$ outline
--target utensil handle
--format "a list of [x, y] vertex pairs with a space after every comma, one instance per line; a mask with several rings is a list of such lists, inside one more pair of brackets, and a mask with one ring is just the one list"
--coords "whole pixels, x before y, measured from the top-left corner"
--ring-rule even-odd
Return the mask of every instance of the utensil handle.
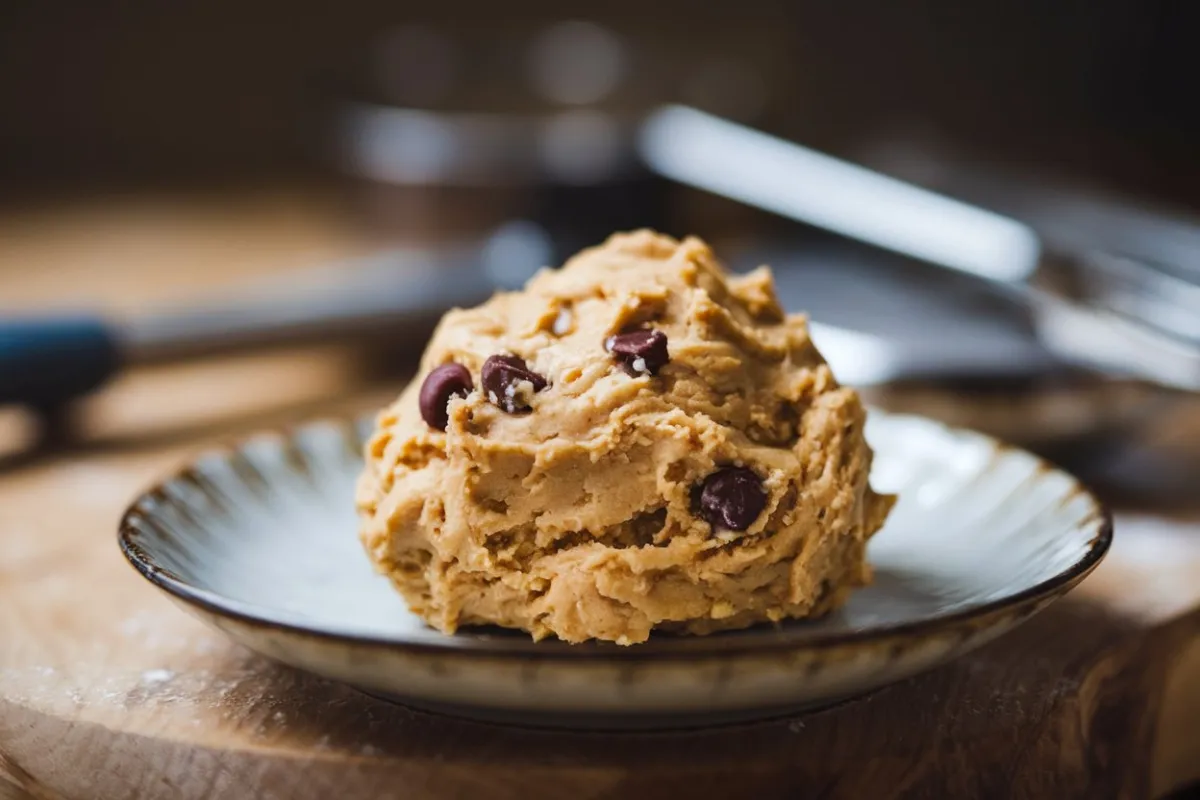
[[0, 319], [0, 405], [23, 404], [38, 407], [50, 407], [80, 396], [98, 387], [118, 371], [121, 361], [114, 331], [106, 321], [95, 315], [64, 316]]
[[904, 255], [994, 281], [1020, 282], [1032, 275], [1038, 266], [1041, 244], [1033, 230], [1018, 221], [903, 182], [778, 137], [684, 106], [666, 105], [643, 120], [637, 148], [648, 169], [663, 177]]

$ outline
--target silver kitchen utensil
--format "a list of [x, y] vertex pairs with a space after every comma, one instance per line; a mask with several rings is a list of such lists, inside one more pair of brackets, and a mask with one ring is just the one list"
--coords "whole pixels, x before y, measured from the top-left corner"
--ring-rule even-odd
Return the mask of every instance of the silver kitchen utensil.
[[1122, 376], [1133, 376], [1176, 388], [1200, 390], [1200, 287], [1181, 272], [1110, 250], [1052, 249], [1027, 224], [917, 187], [747, 127], [685, 106], [666, 106], [652, 113], [642, 125], [638, 149], [648, 166], [660, 175], [870, 244], [981, 279], [1023, 305], [1043, 345], [1066, 361]]

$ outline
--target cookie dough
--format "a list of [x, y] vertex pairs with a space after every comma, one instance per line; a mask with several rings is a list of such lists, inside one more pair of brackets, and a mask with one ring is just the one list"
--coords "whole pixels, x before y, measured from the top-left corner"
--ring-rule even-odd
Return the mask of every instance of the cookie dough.
[[703, 242], [642, 231], [619, 235], [572, 258], [561, 270], [542, 270], [519, 292], [498, 294], [480, 307], [446, 313], [423, 356], [419, 376], [379, 417], [357, 493], [362, 541], [371, 559], [427, 623], [448, 634], [465, 625], [493, 624], [576, 642], [594, 639], [630, 644], [645, 641], [653, 629], [698, 634], [827, 613], [871, 578], [864, 545], [883, 523], [894, 499], [874, 493], [867, 482], [872, 454], [863, 438], [865, 411], [855, 391], [839, 386], [809, 338], [804, 317], [783, 314], [767, 267], [736, 277], [726, 273]]

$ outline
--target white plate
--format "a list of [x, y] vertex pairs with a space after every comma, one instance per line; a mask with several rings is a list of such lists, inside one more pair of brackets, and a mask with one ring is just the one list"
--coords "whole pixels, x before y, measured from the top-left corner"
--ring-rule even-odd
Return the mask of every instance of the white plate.
[[357, 540], [353, 492], [369, 422], [319, 422], [290, 433], [263, 434], [234, 450], [208, 454], [137, 499], [119, 528], [121, 549], [142, 575], [232, 638], [271, 658], [422, 707], [520, 723], [595, 727], [703, 724], [777, 714], [831, 702], [890, 683], [953, 658], [1006, 631], [1070, 589], [1099, 563], [1111, 541], [1111, 516], [1076, 480], [1022, 451], [921, 418], [872, 411], [866, 433], [877, 454], [872, 480], [878, 490], [899, 493], [899, 503], [868, 549], [877, 580], [829, 618], [695, 638], [657, 636], [636, 647], [531, 640], [525, 633], [478, 629], [447, 636], [425, 627], [369, 563]]

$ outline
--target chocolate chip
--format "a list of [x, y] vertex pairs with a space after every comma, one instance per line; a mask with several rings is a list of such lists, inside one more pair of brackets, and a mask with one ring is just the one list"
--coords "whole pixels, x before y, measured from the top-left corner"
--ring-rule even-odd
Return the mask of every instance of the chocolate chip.
[[605, 344], [606, 349], [614, 355], [631, 375], [646, 374], [656, 374], [660, 368], [669, 362], [668, 341], [665, 334], [656, 329], [644, 329], [615, 335], [609, 338]]
[[[489, 401], [509, 413], [522, 413], [530, 410], [531, 394], [547, 387], [547, 382], [544, 377], [532, 371], [522, 359], [513, 355], [493, 355], [486, 360], [481, 371], [481, 381]], [[521, 384], [528, 383], [532, 388], [532, 392]]]
[[433, 369], [426, 377], [422, 384], [419, 394], [418, 403], [421, 415], [430, 427], [444, 431], [448, 424], [448, 413], [447, 404], [453, 396], [466, 397], [474, 387], [470, 372], [463, 366], [456, 363], [447, 363]]
[[736, 531], [745, 531], [765, 508], [767, 495], [758, 476], [752, 470], [742, 467], [726, 467], [708, 476], [702, 484], [698, 503], [700, 514], [714, 526]]

